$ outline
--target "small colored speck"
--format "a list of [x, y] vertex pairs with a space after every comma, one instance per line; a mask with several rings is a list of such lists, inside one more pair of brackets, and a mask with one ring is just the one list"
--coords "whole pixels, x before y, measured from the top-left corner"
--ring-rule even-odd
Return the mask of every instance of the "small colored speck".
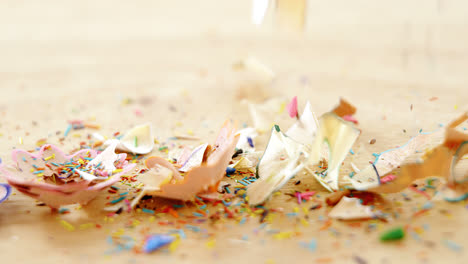
[[396, 228], [388, 230], [381, 234], [380, 239], [382, 241], [390, 241], [401, 240], [405, 235], [403, 228], [399, 227]]

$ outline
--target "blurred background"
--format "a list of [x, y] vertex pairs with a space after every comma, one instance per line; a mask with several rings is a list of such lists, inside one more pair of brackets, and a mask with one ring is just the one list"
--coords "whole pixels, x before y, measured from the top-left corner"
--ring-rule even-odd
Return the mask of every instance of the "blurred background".
[[[164, 104], [166, 109], [172, 105], [197, 108], [201, 115], [213, 114], [213, 108], [218, 108], [219, 118], [233, 113], [247, 118], [247, 112], [236, 111], [239, 105], [229, 103], [238, 99], [257, 101], [276, 95], [298, 95], [313, 102], [318, 112], [325, 111], [342, 95], [358, 105], [361, 111], [375, 112], [375, 109], [409, 109], [409, 97], [413, 97], [411, 103], [439, 96], [441, 101], [424, 110], [447, 113], [454, 109], [454, 105], [463, 105], [467, 97], [468, 73], [468, 2], [453, 0], [397, 0], [387, 1], [359, 0], [299, 1], [271, 0], [261, 25], [254, 25], [252, 18], [253, 0], [147, 1], [95, 0], [89, 1], [49, 0], [39, 1], [3, 0], [0, 7], [0, 103], [16, 116], [14, 120], [56, 119], [61, 122], [74, 116], [88, 119], [90, 114], [79, 116], [79, 111], [93, 106], [92, 115], [102, 118], [103, 125], [109, 125], [112, 112], [119, 113], [120, 103], [127, 98], [139, 102], [144, 100]], [[304, 3], [303, 28], [290, 30], [281, 26], [277, 8], [288, 3]], [[237, 63], [252, 56], [274, 73], [274, 80], [265, 81], [236, 70]], [[453, 115], [441, 117], [449, 120]]]
[[38, 1], [6, 0], [1, 2], [0, 15], [0, 89], [15, 86], [9, 80], [15, 73], [32, 83], [46, 81], [37, 76], [39, 69], [43, 74], [58, 73], [52, 78], [48, 78], [49, 84], [66, 89], [69, 75], [76, 74], [101, 76], [92, 79], [82, 80], [88, 86], [112, 86], [122, 75], [108, 78], [109, 71], [117, 72], [125, 71], [127, 75], [136, 75], [157, 65], [155, 75], [162, 74], [159, 65], [164, 64], [167, 71], [176, 65], [189, 67], [193, 64], [198, 64], [200, 68], [206, 68], [216, 62], [233, 61], [247, 54], [254, 54], [273, 68], [281, 67], [282, 71], [300, 70], [322, 74], [331, 78], [338, 76], [355, 80], [384, 81], [414, 85], [443, 86], [448, 89], [465, 87], [468, 81], [466, 70], [468, 63], [468, 5], [466, 1], [452, 0], [396, 0], [388, 1], [354, 0], [307, 1], [305, 25], [303, 34], [283, 35], [276, 26], [274, 12], [268, 11], [262, 26], [253, 26], [251, 18], [252, 0], [150, 1], [145, 0], [127, 1], [101, 0], [95, 1], [62, 1], [50, 0]]

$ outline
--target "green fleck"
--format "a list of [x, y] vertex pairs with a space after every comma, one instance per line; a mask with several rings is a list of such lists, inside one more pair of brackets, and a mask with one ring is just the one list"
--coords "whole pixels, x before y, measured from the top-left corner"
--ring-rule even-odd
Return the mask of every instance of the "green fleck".
[[159, 150], [159, 151], [163, 151], [169, 148], [166, 146], [162, 146], [164, 147], [160, 147]]
[[382, 241], [390, 241], [401, 240], [405, 235], [403, 228], [399, 227], [396, 228], [388, 230], [381, 234], [380, 239]]

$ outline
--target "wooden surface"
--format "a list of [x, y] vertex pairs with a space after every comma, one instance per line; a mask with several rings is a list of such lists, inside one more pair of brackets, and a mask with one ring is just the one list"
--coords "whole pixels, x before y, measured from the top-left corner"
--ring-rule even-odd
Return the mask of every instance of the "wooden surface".
[[[195, 146], [201, 142], [211, 142], [224, 119], [233, 118], [251, 125], [246, 106], [240, 102], [239, 96], [256, 101], [272, 96], [288, 99], [298, 94], [301, 106], [309, 99], [318, 115], [330, 109], [342, 95], [358, 107], [357, 119], [363, 132], [357, 145], [367, 150], [358, 157], [365, 162], [372, 159], [371, 154], [404, 143], [420, 129], [427, 131], [447, 122], [466, 109], [468, 80], [466, 72], [468, 65], [468, 5], [463, 1], [399, 1], [373, 1], [361, 0], [309, 1], [307, 27], [303, 35], [276, 32], [270, 12], [262, 29], [250, 25], [250, 1], [26, 1], [8, 0], [0, 3], [0, 154], [4, 163], [11, 163], [10, 153], [13, 148], [32, 149], [41, 137], [57, 145], [69, 119], [92, 120], [101, 126], [99, 133], [110, 136], [117, 131], [123, 132], [137, 124], [151, 121], [157, 138], [162, 142], [177, 133], [185, 134], [189, 129], [203, 140], [171, 143]], [[106, 223], [102, 210], [107, 193], [87, 207], [64, 215], [52, 214], [48, 208], [35, 206], [34, 200], [17, 193], [0, 205], [0, 263], [150, 263], [286, 263], [290, 262], [335, 263], [359, 263], [353, 256], [358, 256], [370, 263], [467, 263], [468, 211], [464, 202], [455, 204], [439, 203], [425, 215], [412, 219], [411, 214], [420, 209], [426, 199], [406, 190], [412, 201], [404, 202], [401, 194], [389, 195], [387, 199], [401, 202], [401, 217], [390, 223], [377, 222], [374, 230], [368, 221], [356, 228], [335, 220], [331, 228], [321, 231], [328, 208], [308, 212], [309, 227], [303, 226], [297, 218], [279, 214], [265, 230], [253, 231], [260, 226], [257, 218], [250, 218], [241, 226], [238, 220], [227, 220], [215, 226], [199, 224], [206, 232], [195, 232], [185, 229], [187, 237], [173, 253], [162, 251], [149, 255], [136, 254], [132, 251], [107, 254], [116, 246], [108, 243], [107, 238], [119, 230], [141, 242], [142, 231], [160, 233], [180, 227], [180, 223], [163, 227], [158, 221], [175, 219], [163, 216], [151, 223], [149, 215], [142, 213], [123, 214]], [[277, 77], [271, 85], [266, 85], [254, 75], [233, 70], [232, 65], [248, 55], [255, 56], [275, 71]], [[420, 231], [419, 238], [410, 234], [399, 244], [382, 244], [377, 240], [381, 231], [397, 225], [406, 225]], [[297, 204], [284, 194], [265, 204], [270, 208], [284, 208], [285, 213], [292, 212]], [[70, 150], [78, 146], [92, 130], [73, 131], [64, 141], [63, 148]], [[283, 189], [303, 191], [314, 184], [310, 176], [299, 175], [303, 182], [300, 186], [288, 185]], [[443, 240], [452, 240], [465, 248], [457, 253], [443, 245]], [[292, 238], [278, 240], [273, 238], [272, 231], [293, 232]], [[73, 233], [60, 226], [60, 219], [65, 219], [78, 228]], [[274, 120], [286, 127], [292, 122], [284, 112]], [[312, 252], [299, 244], [317, 239], [317, 249]], [[78, 229], [82, 223], [101, 224], [102, 228]], [[269, 135], [262, 135], [256, 148], [262, 149]], [[179, 210], [180, 214], [191, 215], [194, 206]], [[128, 223], [137, 219], [141, 223], [132, 229]], [[376, 145], [367, 144], [372, 137], [377, 139]], [[124, 99], [133, 99], [133, 104], [123, 104]], [[164, 155], [155, 148], [154, 155]]]

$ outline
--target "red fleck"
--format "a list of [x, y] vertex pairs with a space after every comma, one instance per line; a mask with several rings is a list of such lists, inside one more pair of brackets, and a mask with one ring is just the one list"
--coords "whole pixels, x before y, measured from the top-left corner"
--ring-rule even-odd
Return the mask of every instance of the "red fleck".
[[298, 116], [297, 105], [297, 96], [294, 96], [290, 103], [286, 107], [290, 117], [293, 118]]
[[427, 194], [427, 193], [416, 188], [417, 187], [410, 186], [409, 189], [413, 190], [413, 191], [418, 193], [424, 196], [429, 200], [431, 199], [431, 196]]
[[343, 116], [343, 119], [347, 121], [352, 122], [357, 125], [358, 123], [357, 119], [356, 119], [351, 115], [347, 115]]
[[387, 175], [381, 178], [380, 181], [382, 183], [386, 183], [394, 180], [395, 178], [396, 180], [396, 176], [392, 174], [388, 175]]

